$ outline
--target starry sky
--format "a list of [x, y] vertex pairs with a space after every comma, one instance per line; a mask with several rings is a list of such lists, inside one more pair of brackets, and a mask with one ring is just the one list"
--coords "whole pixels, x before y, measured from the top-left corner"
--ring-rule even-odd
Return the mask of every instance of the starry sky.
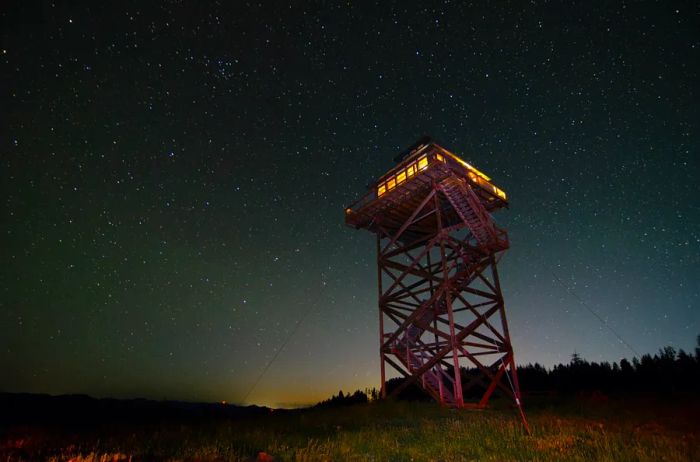
[[0, 391], [87, 394], [95, 396], [161, 398], [290, 406], [314, 402], [340, 390], [379, 386], [377, 290], [374, 235], [344, 227], [343, 208], [366, 192], [369, 184], [393, 165], [392, 157], [426, 133], [483, 171], [510, 195], [510, 209], [497, 212], [497, 221], [509, 231], [511, 246], [499, 268], [517, 361], [551, 365], [568, 361], [574, 351], [592, 361], [615, 361], [635, 354], [589, 311], [597, 312], [637, 353], [653, 353], [666, 344], [691, 351], [700, 332], [700, 148], [699, 127], [700, 15], [696, 2], [457, 2], [223, 2], [127, 0], [100, 5], [94, 2], [7, 1], [0, 6], [0, 235]]

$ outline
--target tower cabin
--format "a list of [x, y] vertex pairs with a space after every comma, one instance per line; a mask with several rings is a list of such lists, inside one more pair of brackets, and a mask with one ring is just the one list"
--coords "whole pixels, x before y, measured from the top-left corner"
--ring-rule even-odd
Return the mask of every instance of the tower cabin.
[[[474, 193], [469, 197], [478, 199], [478, 204], [448, 204], [450, 198], [446, 194], [439, 197], [442, 223], [440, 227], [448, 227], [465, 221], [465, 216], [460, 216], [459, 209], [472, 213], [481, 211], [489, 213], [508, 205], [507, 196], [504, 191], [492, 183], [488, 176], [457, 156], [431, 140], [422, 140], [393, 168], [377, 180], [366, 195], [345, 209], [345, 223], [356, 229], [366, 229], [377, 234], [380, 225], [386, 231], [395, 231], [404, 224], [432, 188], [439, 185], [447, 192], [446, 186], [462, 184]], [[433, 234], [437, 226], [435, 213], [429, 213], [423, 218], [412, 222], [409, 228], [402, 233], [400, 241], [406, 242]], [[507, 239], [503, 233], [499, 247], [507, 248]], [[490, 221], [488, 217], [483, 217], [486, 221]], [[490, 250], [502, 250], [494, 247]]]

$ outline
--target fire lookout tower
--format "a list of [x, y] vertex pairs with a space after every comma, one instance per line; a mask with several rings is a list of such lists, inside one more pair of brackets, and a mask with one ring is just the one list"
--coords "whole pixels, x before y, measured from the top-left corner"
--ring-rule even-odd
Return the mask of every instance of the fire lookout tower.
[[495, 224], [490, 213], [508, 206], [506, 193], [494, 185], [486, 175], [429, 139], [422, 139], [399, 160], [398, 164], [381, 177], [367, 194], [345, 210], [345, 223], [356, 229], [365, 229], [376, 234], [378, 275], [381, 381], [382, 396], [386, 396], [386, 363], [407, 378], [392, 394], [396, 394], [411, 383], [416, 383], [442, 405], [459, 408], [484, 408], [498, 386], [520, 406], [520, 393], [496, 263], [509, 246], [506, 231]]

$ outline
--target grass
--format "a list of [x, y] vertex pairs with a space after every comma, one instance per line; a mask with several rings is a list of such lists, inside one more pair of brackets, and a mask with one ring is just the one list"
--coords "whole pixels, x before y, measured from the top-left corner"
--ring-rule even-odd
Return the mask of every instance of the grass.
[[255, 460], [296, 461], [662, 461], [692, 461], [700, 458], [697, 404], [652, 402], [644, 399], [611, 401], [603, 403], [571, 400], [556, 402], [544, 398], [531, 400], [528, 415], [533, 435], [526, 435], [514, 410], [497, 404], [487, 411], [459, 411], [443, 409], [432, 403], [408, 403], [382, 402], [335, 409], [311, 409], [295, 412], [283, 412], [241, 421], [128, 426], [108, 426], [79, 430], [29, 427], [5, 429], [0, 440], [0, 461], [62, 460], [83, 461], [151, 460], [166, 461], [236, 461]]

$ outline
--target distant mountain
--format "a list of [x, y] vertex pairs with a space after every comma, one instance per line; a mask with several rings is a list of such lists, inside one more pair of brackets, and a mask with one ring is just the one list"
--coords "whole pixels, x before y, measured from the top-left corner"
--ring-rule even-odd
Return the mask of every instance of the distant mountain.
[[236, 419], [267, 415], [273, 412], [271, 408], [256, 406], [239, 406], [222, 403], [196, 403], [176, 401], [158, 401], [143, 399], [98, 399], [85, 395], [64, 395], [54, 396], [43, 394], [13, 393], [0, 393], [0, 424], [7, 423], [83, 424], [127, 422], [134, 423], [161, 421], [186, 420]]

